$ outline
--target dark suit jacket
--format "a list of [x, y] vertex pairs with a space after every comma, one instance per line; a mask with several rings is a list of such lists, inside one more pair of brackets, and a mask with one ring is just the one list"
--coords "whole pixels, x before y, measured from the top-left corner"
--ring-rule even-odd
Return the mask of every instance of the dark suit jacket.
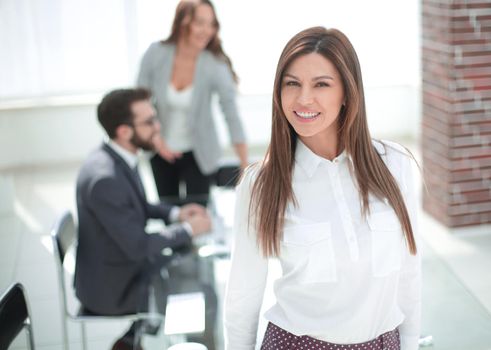
[[161, 253], [162, 249], [169, 247], [175, 249], [182, 248], [192, 243], [189, 234], [180, 226], [173, 229], [169, 238], [156, 234], [147, 234], [144, 229], [148, 218], [161, 218], [167, 222], [171, 207], [166, 205], [152, 205], [147, 202], [145, 196], [139, 190], [137, 178], [124, 160], [106, 144], [91, 154], [82, 166], [77, 181], [77, 204], [79, 224], [75, 279], [76, 294], [84, 307], [93, 312], [100, 314], [122, 314], [142, 311], [142, 301], [146, 300], [148, 285], [148, 271], [166, 260]]

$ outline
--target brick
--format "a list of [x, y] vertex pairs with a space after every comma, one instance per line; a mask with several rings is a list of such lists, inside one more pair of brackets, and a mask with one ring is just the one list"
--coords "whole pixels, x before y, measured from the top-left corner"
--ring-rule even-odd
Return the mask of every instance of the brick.
[[491, 75], [491, 65], [487, 66], [481, 67], [468, 67], [456, 68], [455, 71], [457, 77], [460, 77], [466, 79], [474, 77], [483, 77], [481, 76], [490, 77]]
[[455, 113], [455, 114], [451, 116], [452, 122], [453, 123], [476, 123], [485, 122], [489, 121], [490, 116], [489, 112], [483, 111], [485, 112], [477, 112], [473, 111], [471, 112], [463, 112]]
[[465, 8], [469, 9], [478, 8], [485, 8], [490, 6], [489, 1], [477, 0], [453, 0], [451, 4], [449, 5], [451, 9], [459, 8], [460, 9]]
[[447, 111], [439, 105], [434, 105], [425, 101], [423, 101], [423, 115], [428, 117], [437, 119], [444, 123], [448, 123], [451, 116], [452, 116], [452, 112], [451, 111]]
[[460, 24], [456, 25], [452, 25], [452, 26], [449, 30], [451, 34], [458, 33], [487, 33], [491, 32], [491, 28], [486, 26], [481, 26], [477, 21], [475, 25], [474, 25], [469, 22], [454, 22]]
[[489, 122], [483, 121], [485, 122], [470, 123], [465, 121], [457, 124], [450, 124], [449, 129], [450, 127], [450, 135], [458, 135], [462, 136], [467, 135], [474, 135], [478, 133], [491, 133], [491, 121]]
[[467, 204], [472, 204], [487, 203], [487, 202], [491, 203], [491, 189], [485, 189], [483, 190], [474, 191], [466, 192], [461, 192], [450, 194], [450, 205]]
[[[433, 107], [438, 110], [445, 113], [446, 114], [455, 112], [454, 111], [455, 104], [448, 100], [449, 99], [442, 98], [434, 94], [425, 93], [423, 96], [423, 104], [426, 105]], [[457, 106], [467, 105], [468, 104], [462, 103]]]
[[449, 44], [454, 45], [460, 45], [479, 44], [485, 44], [489, 41], [485, 39], [487, 38], [477, 37], [475, 37], [475, 38], [468, 39], [470, 38], [464, 39], [458, 39], [452, 38], [449, 40], [448, 41]]
[[491, 187], [491, 180], [476, 180], [472, 181], [465, 181], [456, 183], [452, 183], [449, 185], [449, 189], [450, 193], [457, 193], [475, 191], [489, 190]]
[[483, 90], [479, 91], [470, 91], [455, 93], [457, 92], [449, 92], [450, 97], [453, 101], [457, 102], [472, 99], [477, 99], [486, 100], [491, 98], [491, 91], [489, 90]]
[[491, 179], [491, 168], [484, 168], [479, 169], [470, 169], [458, 171], [449, 172], [450, 176], [450, 182], [455, 183], [465, 181], [472, 181], [487, 180]]
[[[491, 123], [487, 123], [485, 122], [481, 123], [477, 122], [478, 123], [463, 123], [456, 125], [450, 125], [450, 134], [452, 135], [465, 136], [469, 136], [474, 135], [480, 133], [491, 133]], [[479, 145], [477, 149], [487, 149], [483, 145]], [[487, 151], [491, 153], [491, 148]], [[467, 148], [462, 148], [465, 149]]]
[[452, 18], [452, 20], [455, 19], [463, 17], [474, 17], [478, 20], [491, 18], [491, 8], [488, 4], [488, 6], [486, 6], [470, 9], [462, 8], [460, 9], [450, 10]]
[[491, 202], [484, 202], [480, 203], [470, 203], [454, 205], [451, 205], [449, 209], [449, 215], [458, 215], [470, 213], [475, 213], [490, 212], [491, 210]]
[[[451, 136], [453, 127], [458, 127], [458, 125], [454, 125], [450, 124], [448, 118], [436, 116], [426, 113], [424, 119], [421, 124], [423, 132], [425, 127], [430, 128], [437, 130], [446, 135]], [[465, 123], [461, 125], [473, 125], [471, 124]], [[441, 114], [446, 116], [446, 114]]]
[[[433, 171], [438, 171], [438, 175], [441, 181], [440, 173], [445, 172], [448, 167], [447, 164], [450, 158], [448, 148], [441, 144], [433, 140], [427, 138], [423, 143], [422, 141], [422, 146], [427, 148], [431, 148], [431, 153], [427, 152], [424, 159], [425, 159], [426, 165], [430, 168], [436, 168], [427, 162], [438, 164], [439, 169], [433, 169]], [[442, 161], [445, 160], [445, 163]]]
[[462, 56], [461, 58], [455, 57], [454, 58], [454, 63], [457, 65], [471, 65], [482, 64], [489, 65], [491, 61], [491, 55], [483, 55], [479, 56]]
[[461, 147], [466, 146], [485, 145], [491, 145], [491, 135], [489, 134], [475, 134], [471, 136], [457, 136], [453, 137], [449, 140], [450, 144], [450, 147]]
[[440, 19], [450, 19], [452, 12], [445, 4], [437, 4], [433, 3], [423, 2], [423, 5], [421, 9], [422, 9], [423, 17], [435, 18]]
[[478, 101], [466, 102], [462, 102], [451, 104], [452, 106], [452, 111], [455, 113], [464, 112], [468, 113], [469, 112], [473, 112], [484, 113], [485, 111], [485, 107], [482, 101], [476, 100]]
[[[424, 178], [427, 184], [432, 191], [438, 191], [438, 189], [442, 189], [443, 193], [447, 193], [451, 183], [464, 180], [466, 181], [477, 180], [481, 180], [471, 175], [474, 175], [467, 170], [458, 172], [457, 171], [453, 172], [448, 171], [448, 161], [434, 153], [433, 155], [427, 155], [423, 158]], [[468, 176], [464, 179], [463, 179], [464, 175]]]
[[452, 21], [451, 24], [451, 28], [464, 28], [471, 27], [475, 29], [480, 28], [482, 28], [491, 27], [491, 20], [484, 20], [471, 22], [469, 18], [469, 21]]
[[471, 158], [466, 157], [453, 160], [449, 161], [450, 170], [453, 171], [457, 170], [478, 169], [485, 167], [491, 167], [491, 157], [488, 153], [488, 155]]
[[451, 145], [452, 140], [449, 133], [445, 132], [450, 130], [440, 130], [432, 125], [428, 125], [424, 123], [423, 124], [423, 130], [425, 137], [426, 138], [434, 141], [437, 142], [443, 146], [449, 148]]
[[448, 218], [448, 225], [452, 227], [460, 227], [474, 225], [486, 224], [491, 223], [491, 212], [486, 212], [482, 213], [472, 214], [467, 214], [455, 216]]

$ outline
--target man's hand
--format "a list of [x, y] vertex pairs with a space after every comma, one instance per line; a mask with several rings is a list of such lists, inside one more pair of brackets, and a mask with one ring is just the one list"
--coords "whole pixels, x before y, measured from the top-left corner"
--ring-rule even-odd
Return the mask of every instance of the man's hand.
[[193, 237], [210, 231], [211, 229], [211, 220], [208, 214], [206, 212], [204, 215], [200, 214], [197, 214], [192, 216], [185, 220], [191, 225], [192, 229], [192, 233]]
[[184, 205], [180, 208], [179, 219], [180, 221], [184, 221], [190, 224], [192, 228], [192, 235], [196, 236], [203, 233], [211, 231], [211, 220], [207, 211], [206, 212], [206, 208], [201, 205], [193, 203], [188, 204]]
[[186, 221], [191, 217], [197, 215], [208, 215], [206, 211], [206, 208], [198, 204], [192, 203], [191, 204], [187, 204], [180, 207], [179, 217], [179, 221]]

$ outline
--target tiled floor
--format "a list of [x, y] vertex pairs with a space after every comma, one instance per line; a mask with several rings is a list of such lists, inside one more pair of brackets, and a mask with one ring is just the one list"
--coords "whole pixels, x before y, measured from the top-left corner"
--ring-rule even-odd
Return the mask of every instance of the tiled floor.
[[[14, 281], [21, 281], [26, 287], [33, 315], [34, 333], [37, 348], [43, 350], [62, 350], [60, 310], [54, 261], [47, 238], [56, 216], [66, 209], [75, 210], [74, 185], [78, 164], [61, 164], [56, 166], [18, 169], [2, 172], [0, 176], [0, 294]], [[451, 232], [421, 212], [421, 223], [424, 283], [423, 333], [432, 335], [435, 340], [432, 349], [445, 350], [491, 350], [491, 226]], [[89, 349], [109, 349], [112, 342], [127, 326], [125, 322], [95, 323], [88, 326]], [[220, 294], [224, 285], [228, 267], [227, 261], [221, 259], [215, 267]], [[81, 349], [79, 325], [71, 323], [69, 328], [70, 334], [70, 350]], [[234, 196], [229, 193], [217, 193], [218, 212], [229, 210]], [[144, 344], [146, 349], [165, 349], [163, 334], [157, 337], [146, 337]], [[21, 337], [12, 345], [13, 349], [25, 349], [25, 340]], [[152, 190], [148, 172], [144, 172], [144, 183]], [[271, 291], [267, 290], [265, 303], [272, 303]], [[275, 268], [273, 268], [270, 280], [274, 278]]]

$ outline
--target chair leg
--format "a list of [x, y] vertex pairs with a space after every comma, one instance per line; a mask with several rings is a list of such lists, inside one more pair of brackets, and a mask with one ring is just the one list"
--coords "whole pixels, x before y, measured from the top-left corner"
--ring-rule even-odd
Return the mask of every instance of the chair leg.
[[81, 322], [82, 347], [83, 350], [87, 350], [88, 349], [87, 344], [87, 336], [86, 327], [84, 322]]
[[35, 350], [35, 348], [33, 336], [32, 327], [29, 321], [25, 325], [25, 329], [27, 333], [27, 337], [28, 347], [30, 350]]
[[62, 332], [63, 340], [63, 346], [64, 350], [69, 350], [68, 337], [68, 329], [66, 316], [63, 310], [61, 313]]
[[139, 346], [141, 343], [143, 332], [142, 326], [141, 326], [137, 328], [135, 335], [133, 339], [132, 349], [135, 350], [137, 350]]

